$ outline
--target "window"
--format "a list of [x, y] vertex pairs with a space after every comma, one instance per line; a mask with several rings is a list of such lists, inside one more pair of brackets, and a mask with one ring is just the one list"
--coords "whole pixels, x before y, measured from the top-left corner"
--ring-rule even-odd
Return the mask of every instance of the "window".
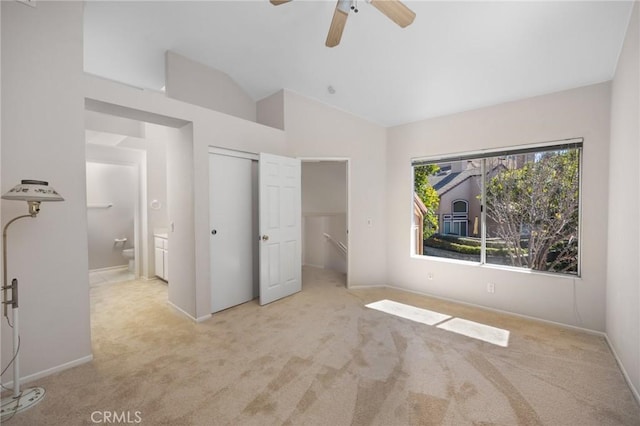
[[[539, 271], [579, 275], [579, 265], [580, 177], [582, 138], [542, 146], [526, 147], [505, 151], [486, 152], [412, 161], [415, 195], [422, 203], [422, 216], [414, 215], [414, 228], [419, 225], [423, 231], [422, 250], [414, 250], [416, 254], [522, 268]], [[413, 247], [421, 247], [418, 240]]]
[[468, 222], [468, 202], [465, 200], [457, 200], [452, 203], [451, 214], [444, 214], [443, 219], [443, 225], [444, 233], [461, 236], [467, 236]]

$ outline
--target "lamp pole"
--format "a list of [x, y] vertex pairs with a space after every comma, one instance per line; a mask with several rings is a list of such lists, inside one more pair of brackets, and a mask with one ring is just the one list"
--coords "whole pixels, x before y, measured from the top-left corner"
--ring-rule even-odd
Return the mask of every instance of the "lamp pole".
[[[6, 224], [3, 229], [3, 292], [3, 304], [4, 316], [8, 318], [8, 305], [12, 305], [12, 322], [13, 352], [14, 356], [13, 363], [13, 397], [17, 399], [20, 395], [19, 359], [17, 352], [19, 345], [19, 333], [18, 288], [18, 282], [15, 278], [9, 286], [7, 276], [7, 230], [10, 225], [21, 218], [31, 217], [35, 218], [37, 213], [18, 216]], [[11, 300], [7, 300], [7, 290], [11, 289]]]
[[[7, 223], [3, 229], [3, 280], [2, 284], [3, 298], [2, 302], [4, 315], [12, 328], [13, 346], [13, 355], [11, 361], [13, 365], [13, 396], [1, 399], [0, 421], [12, 417], [17, 413], [27, 410], [44, 399], [45, 391], [42, 387], [32, 387], [22, 390], [20, 386], [19, 357], [20, 346], [18, 296], [18, 280], [14, 278], [9, 286], [7, 275], [7, 231], [9, 226], [19, 219], [30, 217], [35, 218], [39, 212], [41, 201], [65, 201], [60, 195], [44, 181], [34, 180], [22, 180], [21, 183], [2, 195], [1, 199], [26, 201], [28, 205], [28, 213], [14, 218]], [[8, 313], [8, 305], [11, 305], [13, 324], [9, 322]], [[7, 300], [7, 291], [11, 289], [11, 300]]]

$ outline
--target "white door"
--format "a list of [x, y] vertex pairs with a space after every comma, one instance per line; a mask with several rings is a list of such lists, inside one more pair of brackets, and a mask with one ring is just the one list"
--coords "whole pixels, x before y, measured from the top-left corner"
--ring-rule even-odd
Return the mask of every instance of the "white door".
[[295, 293], [301, 291], [301, 173], [300, 160], [261, 153], [259, 161], [259, 197], [260, 257], [260, 304], [263, 305]]
[[253, 213], [257, 204], [257, 162], [253, 159], [219, 154], [209, 154], [210, 226], [210, 257], [211, 305], [213, 313], [249, 301], [258, 296], [256, 262], [257, 264], [257, 215]]

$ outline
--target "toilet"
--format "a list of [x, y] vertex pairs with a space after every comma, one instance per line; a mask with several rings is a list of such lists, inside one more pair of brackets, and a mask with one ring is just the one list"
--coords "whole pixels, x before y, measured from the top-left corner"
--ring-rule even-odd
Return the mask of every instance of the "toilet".
[[128, 249], [123, 249], [122, 254], [125, 259], [128, 259], [128, 268], [129, 272], [134, 273], [135, 271], [135, 259], [134, 248], [126, 248]]

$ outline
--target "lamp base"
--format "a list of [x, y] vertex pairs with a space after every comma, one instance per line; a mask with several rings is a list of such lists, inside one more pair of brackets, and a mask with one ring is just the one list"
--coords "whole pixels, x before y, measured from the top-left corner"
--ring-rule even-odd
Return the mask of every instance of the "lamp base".
[[1, 415], [0, 420], [4, 420], [30, 408], [37, 404], [44, 399], [45, 391], [43, 387], [32, 387], [23, 389], [18, 397], [11, 396], [2, 398], [1, 405]]

